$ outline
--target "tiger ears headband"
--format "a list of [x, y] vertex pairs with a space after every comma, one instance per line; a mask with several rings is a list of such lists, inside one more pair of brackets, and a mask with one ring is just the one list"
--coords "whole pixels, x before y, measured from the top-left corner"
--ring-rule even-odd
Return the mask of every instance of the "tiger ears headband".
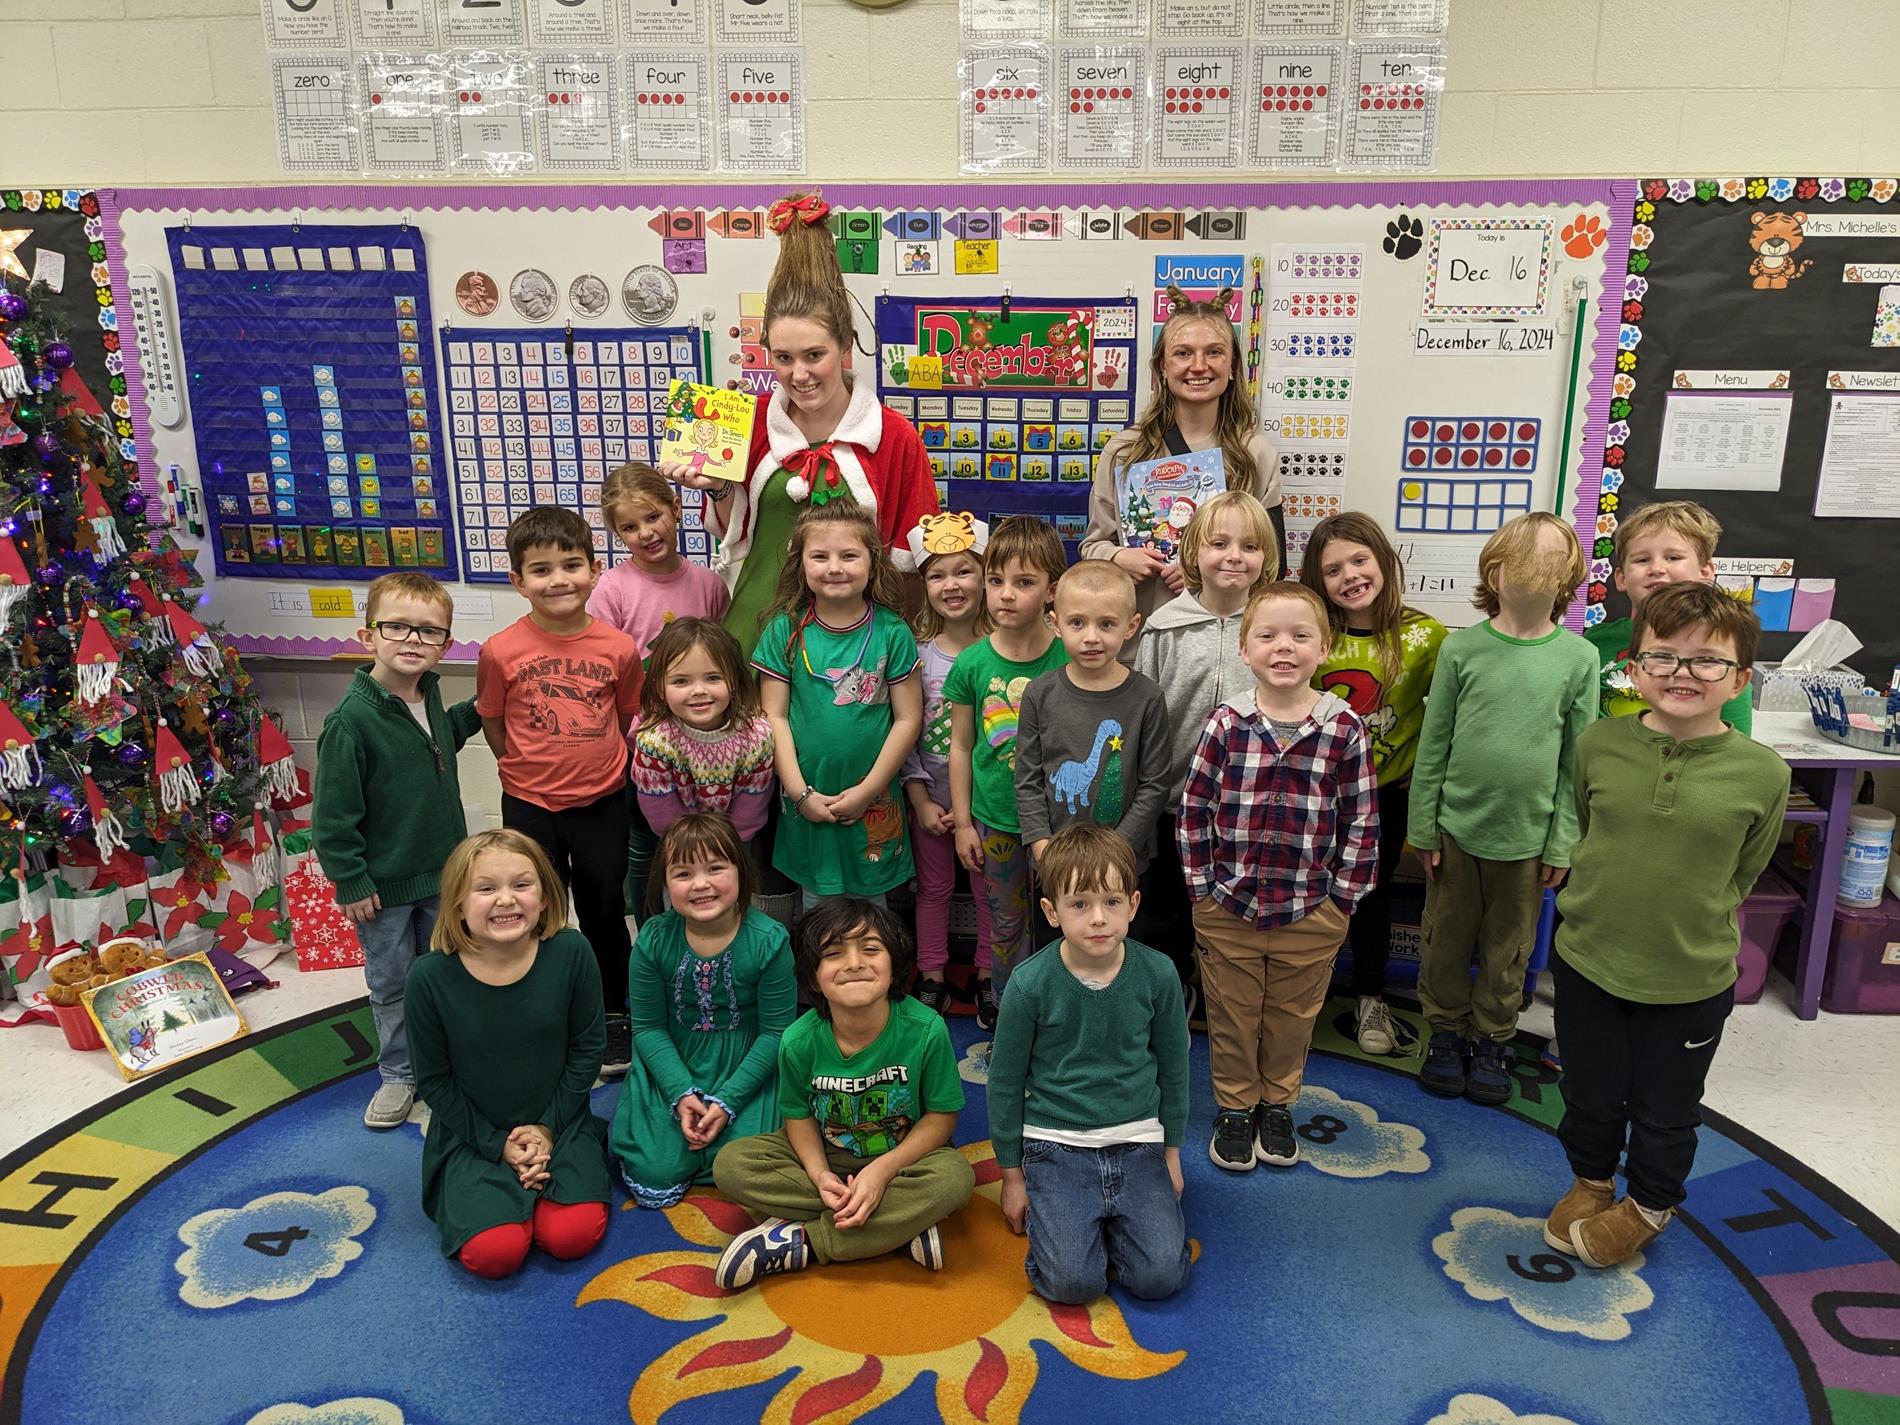
[[1171, 282], [1164, 291], [1170, 307], [1170, 317], [1196, 311], [1196, 309], [1207, 309], [1202, 314], [1216, 313], [1224, 317], [1228, 304], [1236, 290], [1231, 286], [1224, 286], [1210, 300], [1203, 302], [1193, 299], [1176, 284]]

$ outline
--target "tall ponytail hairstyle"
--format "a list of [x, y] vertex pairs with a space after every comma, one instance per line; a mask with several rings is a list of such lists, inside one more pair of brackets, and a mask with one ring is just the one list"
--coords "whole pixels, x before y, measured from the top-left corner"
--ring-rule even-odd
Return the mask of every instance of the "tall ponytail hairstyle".
[[823, 327], [845, 351], [856, 343], [852, 300], [845, 286], [828, 220], [830, 208], [819, 191], [790, 193], [772, 204], [766, 215], [767, 226], [779, 236], [780, 252], [765, 294], [762, 336], [769, 346], [772, 324], [781, 317], [811, 321]]

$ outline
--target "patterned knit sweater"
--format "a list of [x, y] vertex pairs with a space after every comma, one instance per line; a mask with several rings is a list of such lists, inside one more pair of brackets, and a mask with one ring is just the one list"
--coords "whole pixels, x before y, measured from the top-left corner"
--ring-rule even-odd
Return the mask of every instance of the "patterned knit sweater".
[[725, 812], [732, 818], [742, 839], [749, 840], [762, 829], [775, 785], [772, 733], [767, 718], [760, 716], [707, 732], [697, 731], [670, 717], [638, 728], [633, 739], [632, 779], [641, 810], [655, 834], [661, 836], [680, 815], [695, 811]]

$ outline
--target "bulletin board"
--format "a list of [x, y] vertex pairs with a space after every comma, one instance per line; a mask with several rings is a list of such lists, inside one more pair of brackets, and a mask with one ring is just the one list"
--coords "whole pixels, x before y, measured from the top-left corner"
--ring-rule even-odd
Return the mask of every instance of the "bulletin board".
[[1587, 623], [1624, 616], [1628, 606], [1611, 581], [1612, 540], [1619, 518], [1657, 499], [1690, 499], [1707, 507], [1724, 528], [1717, 554], [1718, 575], [1731, 592], [1754, 601], [1764, 625], [1761, 658], [1777, 659], [1821, 616], [1843, 621], [1865, 645], [1851, 663], [1876, 686], [1884, 686], [1900, 655], [1900, 636], [1884, 554], [1900, 536], [1900, 210], [1894, 178], [1645, 179], [1635, 197], [1591, 563]]
[[[1468, 623], [1476, 552], [1491, 527], [1522, 507], [1597, 512], [1597, 466], [1580, 455], [1603, 447], [1619, 313], [1604, 303], [1604, 272], [1623, 272], [1634, 184], [1594, 179], [1473, 183], [827, 185], [835, 242], [861, 316], [852, 372], [922, 425], [925, 390], [899, 358], [898, 321], [921, 306], [1047, 314], [1043, 335], [1086, 311], [1105, 360], [1089, 374], [1086, 458], [1146, 404], [1151, 351], [1171, 281], [1202, 297], [1229, 286], [1250, 389], [1278, 461], [1294, 558], [1317, 519], [1340, 508], [1367, 509], [1391, 528], [1407, 563], [1409, 601], [1452, 623]], [[405, 226], [423, 246], [438, 375], [434, 425], [452, 442], [448, 342], [477, 341], [601, 342], [697, 331], [709, 379], [763, 394], [773, 386], [758, 319], [777, 248], [763, 220], [780, 187], [601, 187], [309, 187], [109, 191], [101, 195], [113, 264], [157, 267], [169, 302], [178, 287], [164, 233], [189, 221], [197, 234], [250, 225]], [[242, 651], [304, 657], [348, 651], [369, 572], [344, 580], [212, 576], [208, 604]], [[517, 595], [496, 585], [491, 533], [500, 511], [450, 447], [444, 453], [458, 541], [451, 584], [459, 659], [525, 609]], [[984, 514], [1033, 512], [1074, 531], [1086, 520], [1087, 481], [1022, 479], [1023, 461], [1045, 437], [1018, 408], [1006, 451], [995, 452], [985, 406], [980, 479], [947, 470], [939, 489], [948, 506]], [[200, 480], [193, 410], [172, 427], [149, 420], [138, 359], [126, 369], [140, 454]], [[681, 539], [690, 558], [712, 555], [696, 499], [687, 499]], [[606, 553], [607, 537], [582, 487], [576, 494]], [[297, 353], [295, 334], [264, 330], [257, 335]], [[1015, 453], [1014, 477], [986, 457]], [[471, 553], [490, 554], [490, 570], [472, 569]]]

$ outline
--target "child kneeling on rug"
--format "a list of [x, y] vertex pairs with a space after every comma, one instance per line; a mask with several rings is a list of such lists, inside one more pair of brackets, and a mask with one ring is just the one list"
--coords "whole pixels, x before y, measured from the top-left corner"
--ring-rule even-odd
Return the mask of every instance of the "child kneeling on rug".
[[432, 931], [432, 954], [419, 959], [410, 973], [405, 999], [405, 1023], [420, 1096], [432, 1111], [422, 1157], [424, 1209], [438, 1228], [444, 1253], [478, 1276], [501, 1279], [520, 1269], [532, 1244], [565, 1261], [586, 1255], [605, 1235], [611, 1191], [605, 1148], [605, 1125], [588, 1107], [605, 1048], [604, 1007], [596, 960], [583, 935], [565, 927], [569, 902], [541, 846], [521, 832], [498, 828], [466, 838], [450, 853], [441, 876], [442, 912]]
[[901, 922], [885, 908], [860, 897], [824, 899], [799, 920], [793, 942], [798, 984], [816, 1005], [787, 1029], [780, 1042], [778, 1102], [784, 1129], [729, 1143], [714, 1160], [714, 1181], [728, 1196], [766, 1219], [733, 1239], [716, 1265], [716, 1282], [729, 1291], [768, 1275], [796, 1271], [814, 1263], [867, 1259], [905, 1247], [923, 1268], [941, 1270], [944, 1260], [940, 1222], [967, 1203], [974, 1186], [973, 1170], [949, 1143], [964, 1096], [947, 1027], [940, 1016], [904, 992], [914, 961], [914, 947]]
[[[1577, 739], [1574, 791], [1580, 829], [1554, 951], [1557, 1032], [1566, 1050], [1559, 1135], [1576, 1180], [1544, 1225], [1548, 1243], [1598, 1269], [1625, 1262], [1657, 1238], [1683, 1200], [1696, 1149], [1702, 1091], [1733, 1003], [1738, 937], [1736, 911], [1777, 844], [1789, 790], [1789, 769], [1777, 753], [1724, 724], [1723, 706], [1748, 684], [1760, 629], [1754, 611], [1709, 584], [1690, 581], [1659, 588], [1634, 612], [1628, 665], [1647, 712], [1597, 721]], [[1626, 1166], [1629, 1194], [1617, 1201], [1613, 1177], [1621, 1158]]]
[[692, 1183], [710, 1181], [716, 1143], [778, 1128], [777, 1062], [781, 1036], [798, 1012], [790, 943], [782, 925], [751, 905], [755, 872], [733, 820], [720, 813], [691, 812], [670, 823], [659, 844], [657, 859], [670, 909], [642, 923], [629, 963], [632, 1060], [620, 1094], [609, 1140], [624, 1181], [639, 1205], [661, 1209], [679, 1202]]
[[1047, 841], [1038, 864], [1044, 914], [1062, 938], [1019, 968], [1003, 1001], [990, 1060], [988, 1097], [991, 1137], [1002, 1180], [1002, 1208], [1013, 1231], [1029, 1235], [1026, 1271], [1033, 1290], [1052, 1301], [1082, 1305], [1103, 1295], [1111, 1267], [1129, 1295], [1150, 1300], [1172, 1296], [1185, 1282], [1191, 1260], [1179, 1201], [1183, 1188], [1180, 1152], [1188, 1110], [1188, 1032], [1176, 973], [1167, 956], [1125, 937], [1139, 903], [1136, 856], [1128, 840], [1105, 827], [1076, 822]]

